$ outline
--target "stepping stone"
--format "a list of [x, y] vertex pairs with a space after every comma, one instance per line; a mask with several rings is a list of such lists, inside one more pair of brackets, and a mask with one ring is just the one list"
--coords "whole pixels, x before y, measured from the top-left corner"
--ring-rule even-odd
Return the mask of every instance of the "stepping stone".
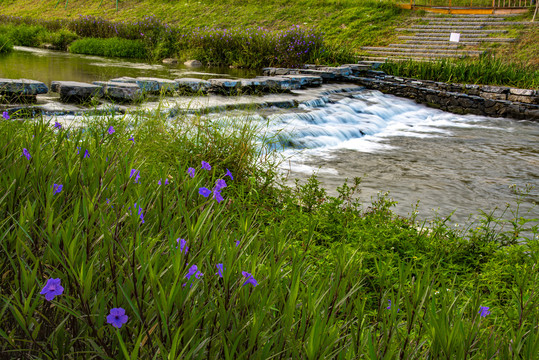
[[281, 77], [285, 78], [289, 78], [291, 79], [299, 82], [301, 87], [312, 87], [321, 86], [323, 81], [322, 78], [323, 77], [311, 75], [284, 75]]
[[110, 82], [127, 83], [133, 83], [139, 86], [142, 92], [145, 93], [160, 95], [163, 91], [168, 93], [178, 89], [178, 85], [175, 81], [167, 79], [156, 78], [148, 77], [139, 77], [135, 78], [129, 77], [121, 77], [119, 78], [111, 79]]
[[66, 102], [72, 103], [72, 102], [76, 103], [85, 102], [90, 100], [94, 97], [102, 97], [104, 93], [101, 85], [72, 81], [52, 81], [51, 86], [51, 91], [54, 92], [59, 93], [61, 101]]
[[48, 87], [42, 82], [26, 79], [0, 79], [0, 98], [5, 98], [9, 102], [36, 102], [36, 95], [41, 94], [46, 94], [48, 91]]
[[110, 81], [97, 81], [93, 83], [103, 87], [104, 95], [114, 101], [123, 102], [133, 102], [141, 100], [143, 93], [140, 87], [135, 83], [125, 83]]
[[174, 81], [177, 83], [179, 89], [191, 93], [199, 93], [197, 92], [207, 93], [211, 86], [210, 82], [205, 80], [194, 78], [181, 78]]
[[219, 93], [224, 94], [232, 94], [237, 93], [241, 86], [241, 80], [223, 79], [209, 79], [210, 87], [209, 92]]
[[266, 81], [268, 88], [270, 92], [280, 92], [299, 89], [301, 88], [300, 82], [293, 78], [282, 76], [272, 76], [270, 77], [257, 77], [258, 79], [262, 78]]

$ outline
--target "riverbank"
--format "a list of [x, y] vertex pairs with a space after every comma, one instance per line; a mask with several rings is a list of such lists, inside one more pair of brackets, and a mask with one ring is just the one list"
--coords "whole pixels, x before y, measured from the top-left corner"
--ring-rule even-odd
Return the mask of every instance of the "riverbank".
[[525, 358], [536, 358], [538, 279], [536, 270], [539, 247], [536, 231], [520, 215], [512, 221], [500, 221], [485, 215], [479, 223], [457, 232], [441, 218], [428, 225], [392, 214], [393, 201], [381, 195], [371, 206], [363, 206], [357, 196], [362, 186], [358, 178], [339, 188], [337, 197], [328, 196], [315, 177], [294, 188], [281, 187], [269, 139], [249, 121], [238, 119], [208, 123], [204, 118], [182, 117], [167, 121], [158, 115], [140, 115], [131, 119], [115, 117], [92, 118], [84, 128], [70, 128], [43, 120], [13, 121], [5, 115], [0, 123], [1, 168], [5, 170], [1, 178], [0, 232], [3, 236], [0, 264], [5, 274], [0, 280], [4, 313], [0, 321], [0, 352], [17, 357], [27, 353], [42, 358], [82, 357], [151, 357], [158, 352], [164, 357], [267, 358], [278, 353], [293, 358], [352, 357], [372, 356], [427, 358], [449, 353], [459, 358], [471, 353], [486, 358], [496, 353]]

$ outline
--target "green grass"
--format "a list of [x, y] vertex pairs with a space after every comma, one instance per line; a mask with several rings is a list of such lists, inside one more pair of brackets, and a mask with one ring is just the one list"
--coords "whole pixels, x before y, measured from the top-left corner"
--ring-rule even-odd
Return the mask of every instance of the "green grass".
[[[270, 138], [248, 118], [211, 121], [197, 117], [163, 118], [155, 114], [135, 114], [131, 117], [88, 118], [81, 128], [57, 128], [42, 119], [0, 122], [0, 243], [0, 353], [15, 358], [175, 359], [179, 358], [266, 359], [273, 357], [317, 359], [474, 358], [536, 358], [539, 354], [539, 331], [535, 320], [539, 317], [539, 289], [537, 219], [529, 221], [513, 207], [514, 220], [502, 221], [485, 214], [481, 222], [456, 233], [442, 218], [427, 225], [391, 213], [392, 201], [384, 195], [365, 208], [357, 195], [362, 187], [359, 178], [339, 188], [337, 197], [329, 197], [314, 176], [305, 184], [290, 188], [280, 185]], [[65, 291], [48, 302], [40, 292], [50, 278], [59, 278]], [[226, 179], [222, 202], [199, 194], [199, 187], [213, 189], [217, 179]], [[120, 307], [126, 310], [127, 321], [119, 330], [106, 322], [110, 309]], [[188, 252], [175, 247], [179, 238], [187, 240]], [[204, 274], [185, 278], [194, 264]], [[246, 284], [244, 272], [251, 274], [259, 285]], [[201, 160], [211, 164], [211, 170], [201, 170]], [[479, 313], [481, 306], [491, 309], [484, 318]], [[223, 264], [223, 278], [218, 276], [217, 264]], [[193, 178], [188, 175], [189, 166], [197, 170]], [[55, 184], [64, 186], [59, 193], [54, 193]], [[235, 179], [225, 177], [228, 168]], [[22, 156], [25, 148], [31, 157]]]
[[145, 46], [141, 41], [135, 40], [129, 40], [117, 38], [102, 39], [90, 38], [86, 38], [77, 40], [70, 44], [69, 49], [68, 47], [69, 52], [78, 54], [99, 55], [109, 57], [142, 58], [146, 58], [147, 54]]
[[5, 35], [6, 34], [0, 34], [0, 54], [5, 53], [11, 52], [13, 48], [13, 44], [10, 37]]
[[489, 55], [485, 55], [478, 59], [440, 60], [433, 62], [406, 61], [398, 62], [387, 62], [382, 65], [380, 69], [392, 75], [451, 83], [458, 83], [511, 86], [513, 87], [534, 89], [539, 87], [539, 70], [527, 67], [525, 64], [514, 64], [508, 63], [500, 58]]

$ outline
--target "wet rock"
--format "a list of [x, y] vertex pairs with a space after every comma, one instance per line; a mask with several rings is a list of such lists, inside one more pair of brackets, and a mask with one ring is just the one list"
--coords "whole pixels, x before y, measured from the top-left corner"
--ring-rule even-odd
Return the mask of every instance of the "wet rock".
[[184, 65], [188, 67], [201, 67], [202, 65], [202, 63], [200, 61], [196, 60], [189, 60], [184, 62]]
[[205, 93], [209, 90], [211, 86], [210, 82], [205, 80], [194, 78], [181, 78], [174, 81], [178, 84], [179, 91], [185, 91], [189, 93], [198, 93], [200, 92]]
[[37, 94], [46, 94], [48, 91], [48, 87], [43, 83], [38, 81], [26, 79], [0, 79], [0, 98], [9, 103], [18, 102], [28, 103], [35, 102]]
[[138, 85], [142, 92], [146, 94], [153, 94], [158, 95], [162, 93], [170, 93], [178, 89], [178, 84], [173, 80], [159, 78], [145, 77], [139, 77], [135, 78], [129, 77], [121, 77], [119, 78], [111, 79], [110, 82], [125, 83], [135, 84]]
[[81, 82], [69, 81], [53, 81], [51, 84], [51, 91], [59, 93], [61, 101], [65, 102], [74, 103], [86, 102], [90, 100], [94, 97], [102, 97], [104, 93], [101, 85], [85, 83]]
[[515, 95], [509, 94], [507, 98], [510, 101], [525, 103], [533, 103], [533, 98], [530, 96], [525, 96]]
[[166, 58], [162, 60], [162, 63], [172, 65], [178, 64], [178, 59], [174, 58]]
[[223, 79], [209, 79], [210, 87], [209, 91], [214, 93], [225, 94], [237, 94], [241, 86], [241, 80]]
[[481, 87], [481, 91], [485, 93], [505, 94], [509, 92], [509, 88], [507, 87], [493, 86], [485, 85]]
[[115, 82], [111, 81], [105, 82], [98, 81], [93, 83], [103, 87], [104, 95], [108, 98], [114, 101], [125, 103], [126, 102], [133, 102], [141, 100], [143, 93], [141, 89], [137, 84], [133, 83], [127, 83]]
[[301, 87], [312, 87], [321, 86], [323, 81], [322, 82], [322, 77], [318, 76], [308, 75], [284, 75], [281, 77], [285, 78], [289, 78], [299, 82]]

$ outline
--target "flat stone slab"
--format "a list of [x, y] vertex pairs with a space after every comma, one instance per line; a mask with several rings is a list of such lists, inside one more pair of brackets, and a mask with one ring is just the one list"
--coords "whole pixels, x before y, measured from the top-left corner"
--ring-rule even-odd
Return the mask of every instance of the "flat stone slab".
[[94, 97], [103, 97], [103, 90], [102, 86], [94, 84], [80, 82], [70, 81], [52, 81], [51, 86], [51, 91], [55, 92], [60, 94], [60, 99], [65, 102], [82, 102], [87, 101]]
[[143, 93], [140, 87], [135, 83], [125, 83], [110, 81], [97, 81], [93, 83], [100, 86], [103, 88], [105, 96], [115, 101], [124, 102], [132, 102], [140, 100], [142, 97]]
[[179, 89], [182, 90], [193, 93], [197, 93], [199, 92], [206, 93], [210, 89], [211, 85], [209, 81], [196, 78], [181, 78], [173, 80], [177, 83]]
[[241, 80], [223, 79], [209, 79], [210, 87], [209, 92], [219, 93], [223, 93], [228, 94], [236, 92], [240, 89], [241, 85]]
[[40, 94], [46, 94], [49, 90], [47, 86], [42, 82], [26, 79], [6, 79], [0, 78], [0, 94], [15, 95], [30, 96], [34, 96]]
[[311, 75], [284, 75], [281, 77], [285, 78], [289, 78], [299, 82], [301, 87], [312, 87], [321, 86], [323, 81], [322, 78], [323, 77]]
[[178, 89], [178, 84], [173, 80], [157, 78], [147, 77], [139, 77], [135, 78], [131, 77], [122, 77], [118, 78], [110, 79], [110, 82], [125, 83], [135, 84], [139, 86], [139, 87], [143, 93], [158, 94], [162, 92], [171, 92]]

